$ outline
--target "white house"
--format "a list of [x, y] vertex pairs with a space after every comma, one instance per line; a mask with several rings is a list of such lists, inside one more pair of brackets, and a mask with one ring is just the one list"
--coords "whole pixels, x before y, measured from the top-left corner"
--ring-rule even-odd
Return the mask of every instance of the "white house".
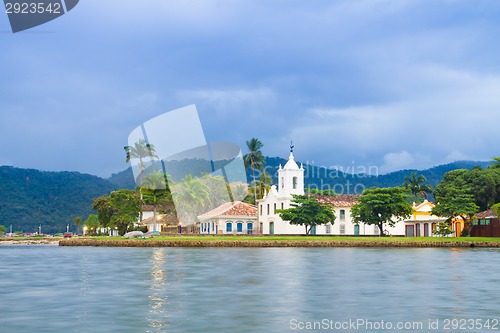
[[198, 216], [198, 226], [200, 234], [252, 234], [257, 232], [255, 228], [257, 220], [257, 207], [240, 201], [233, 202], [228, 202], [208, 212]]

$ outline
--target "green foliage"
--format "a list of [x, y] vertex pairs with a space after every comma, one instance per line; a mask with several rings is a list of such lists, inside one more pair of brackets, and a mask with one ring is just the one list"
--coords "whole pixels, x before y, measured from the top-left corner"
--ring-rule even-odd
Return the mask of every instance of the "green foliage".
[[84, 223], [84, 227], [85, 226], [87, 230], [86, 234], [94, 236], [97, 235], [97, 231], [100, 226], [98, 215], [94, 214], [90, 214]]
[[432, 232], [435, 236], [436, 235], [443, 237], [447, 236], [455, 232], [451, 229], [450, 221], [442, 221], [436, 225], [436, 230]]
[[432, 193], [432, 186], [425, 184], [427, 182], [427, 178], [423, 175], [419, 175], [418, 176], [416, 172], [412, 172], [411, 175], [404, 178], [403, 187], [409, 190], [412, 194], [412, 202], [421, 203], [423, 199], [427, 199], [428, 194]]
[[8, 230], [7, 229], [4, 225], [0, 225], [0, 235], [6, 234], [4, 233]]
[[465, 185], [458, 187], [454, 187], [448, 184], [446, 187], [442, 186], [436, 194], [436, 198], [437, 202], [435, 207], [431, 210], [433, 215], [449, 217], [460, 217], [464, 222], [464, 226], [467, 221], [467, 217], [472, 218], [473, 215], [479, 211], [479, 207], [474, 202], [474, 197], [471, 193], [470, 189]]
[[113, 192], [109, 195], [105, 195], [95, 199], [92, 208], [98, 212], [98, 221], [102, 227], [106, 227], [117, 228], [120, 235], [125, 234], [133, 224], [135, 222], [137, 222], [140, 214], [143, 202], [137, 192], [130, 190], [118, 190]]
[[495, 216], [500, 217], [500, 203], [498, 203], [492, 206], [493, 213], [494, 211]]
[[291, 204], [292, 208], [280, 210], [276, 211], [282, 219], [289, 222], [294, 225], [301, 225], [305, 226], [306, 232], [309, 236], [312, 226], [321, 225], [328, 223], [332, 223], [333, 224], [336, 218], [334, 211], [329, 205], [320, 204], [313, 196], [303, 195], [293, 195], [293, 199]]
[[461, 169], [451, 171], [445, 174], [443, 180], [436, 188], [434, 194], [438, 202], [440, 197], [441, 198], [447, 195], [447, 193], [456, 189], [462, 189], [473, 197], [473, 202], [477, 205], [479, 210], [486, 210], [500, 198], [500, 171], [492, 168], [484, 169], [476, 167], [471, 170]]
[[255, 204], [257, 199], [257, 183], [256, 172], [260, 172], [260, 171], [264, 170], [265, 158], [261, 150], [264, 145], [260, 140], [256, 138], [252, 138], [246, 142], [247, 147], [249, 152], [243, 156], [244, 165], [247, 170], [251, 170], [254, 188], [253, 195], [254, 197], [253, 204]]
[[390, 188], [374, 188], [366, 189], [358, 199], [358, 203], [353, 206], [351, 210], [351, 215], [356, 223], [363, 223], [371, 225], [377, 225], [380, 230], [380, 235], [384, 235], [383, 225], [386, 224], [390, 226], [394, 226], [398, 222], [393, 219], [400, 220], [409, 217], [412, 213], [412, 207], [409, 201], [409, 195], [406, 189], [399, 187], [392, 187]]
[[0, 224], [13, 225], [13, 230], [29, 232], [36, 232], [41, 223], [44, 233], [53, 233], [65, 231], [68, 223], [74, 228], [72, 221], [78, 215], [85, 219], [92, 212], [91, 205], [94, 198], [115, 189], [114, 185], [99, 177], [72, 172], [46, 172], [30, 169], [24, 169], [2, 166], [0, 170], [0, 218]]

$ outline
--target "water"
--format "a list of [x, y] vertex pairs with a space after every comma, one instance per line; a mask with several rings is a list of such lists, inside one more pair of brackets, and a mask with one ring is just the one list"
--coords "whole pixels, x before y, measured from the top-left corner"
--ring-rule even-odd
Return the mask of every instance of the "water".
[[[484, 324], [489, 319], [493, 325], [500, 317], [500, 252], [496, 249], [374, 249], [234, 248], [224, 249], [156, 248], [105, 248], [38, 246], [0, 246], [0, 333], [63, 332], [245, 332], [347, 331], [354, 332], [459, 332], [460, 321], [453, 330], [451, 319], [464, 320], [477, 319]], [[499, 325], [479, 329], [477, 325], [467, 331], [484, 332], [500, 330]], [[387, 324], [403, 326], [387, 330]], [[350, 322], [360, 326], [344, 326]]]

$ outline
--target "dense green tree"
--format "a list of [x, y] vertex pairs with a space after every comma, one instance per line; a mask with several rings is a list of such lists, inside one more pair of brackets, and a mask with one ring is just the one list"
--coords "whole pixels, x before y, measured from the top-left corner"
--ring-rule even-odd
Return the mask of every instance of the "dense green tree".
[[469, 194], [473, 196], [473, 202], [477, 205], [479, 210], [485, 210], [500, 199], [500, 169], [498, 172], [494, 169], [483, 169], [479, 167], [476, 167], [471, 170], [459, 169], [448, 172], [444, 175], [442, 182], [436, 186], [434, 193], [436, 198], [446, 196], [446, 193], [455, 189], [463, 189]]
[[447, 221], [442, 221], [437, 224], [436, 229], [437, 230], [433, 231], [433, 234], [436, 235], [443, 237], [447, 236], [454, 233], [454, 232], [451, 227], [451, 223], [450, 220], [445, 220]]
[[500, 203], [498, 203], [494, 205], [493, 204], [492, 209], [494, 213], [497, 217], [500, 217]]
[[98, 230], [100, 226], [98, 215], [94, 214], [90, 214], [84, 223], [84, 227], [85, 227], [87, 231], [86, 234], [94, 236], [96, 235]]
[[412, 172], [410, 176], [405, 176], [403, 184], [403, 187], [407, 188], [412, 194], [412, 202], [420, 203], [429, 196], [428, 194], [432, 193], [432, 188], [429, 184], [425, 184], [427, 181], [426, 177], [422, 175], [417, 175], [417, 172]]
[[7, 229], [4, 225], [0, 225], [0, 235], [6, 234], [5, 233]]
[[329, 223], [333, 224], [336, 218], [334, 211], [330, 205], [322, 204], [317, 201], [314, 196], [304, 195], [293, 195], [293, 199], [291, 203], [291, 208], [280, 210], [282, 209], [276, 210], [276, 211], [282, 219], [294, 225], [301, 225], [305, 226], [306, 234], [309, 235], [312, 227]]
[[260, 140], [256, 138], [252, 138], [245, 143], [248, 149], [249, 153], [245, 154], [243, 157], [245, 168], [250, 169], [252, 172], [253, 181], [254, 189], [254, 204], [256, 203], [257, 197], [257, 191], [256, 172], [260, 172], [260, 171], [264, 170], [265, 158], [261, 150], [263, 148], [263, 144]]
[[365, 189], [362, 194], [358, 199], [358, 203], [353, 206], [351, 210], [351, 215], [356, 223], [364, 223], [370, 225], [378, 225], [381, 236], [385, 234], [383, 229], [384, 225], [394, 226], [397, 221], [409, 217], [412, 213], [412, 207], [409, 201], [409, 194], [405, 188], [399, 187], [392, 187], [390, 188], [373, 188]]
[[124, 235], [134, 223], [138, 221], [143, 202], [137, 192], [130, 190], [118, 190], [113, 192], [108, 196], [102, 196], [94, 200], [93, 207], [98, 213], [98, 219], [102, 227], [117, 228], [120, 235]]
[[473, 215], [479, 211], [479, 207], [474, 203], [474, 196], [470, 193], [470, 189], [465, 186], [461, 187], [455, 187], [448, 185], [444, 190], [440, 190], [436, 196], [436, 204], [432, 211], [433, 215], [449, 217], [449, 221], [455, 217], [459, 217], [464, 221], [464, 226], [468, 226], [468, 219], [472, 219]]
[[493, 157], [492, 160], [493, 160], [491, 165], [490, 168], [495, 169], [500, 169], [500, 157]]

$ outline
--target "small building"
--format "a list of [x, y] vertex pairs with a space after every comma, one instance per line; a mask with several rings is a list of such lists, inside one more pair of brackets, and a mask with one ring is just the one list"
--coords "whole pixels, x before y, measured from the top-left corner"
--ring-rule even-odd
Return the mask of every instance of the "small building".
[[[423, 202], [419, 204], [413, 203], [413, 213], [411, 218], [404, 221], [404, 235], [407, 237], [422, 237], [434, 236], [433, 232], [436, 231], [437, 227], [441, 222], [445, 222], [448, 218], [444, 217], [440, 217], [432, 214], [432, 210], [435, 206], [435, 204], [425, 199]], [[459, 222], [452, 223], [453, 230], [459, 230], [454, 233], [459, 236], [463, 227]]]
[[139, 226], [146, 226], [149, 231], [158, 231], [164, 233], [178, 233], [180, 230], [179, 225], [179, 221], [175, 213], [170, 213], [166, 214], [156, 214], [156, 219], [153, 215], [145, 219], [138, 223]]
[[500, 220], [498, 216], [496, 216], [493, 210], [491, 209], [476, 214], [476, 218], [472, 220], [472, 224], [470, 234], [470, 236], [477, 237], [500, 237]]
[[255, 234], [259, 232], [255, 228], [257, 221], [257, 208], [256, 206], [239, 201], [227, 202], [216, 208], [199, 216], [197, 225], [199, 234]]

